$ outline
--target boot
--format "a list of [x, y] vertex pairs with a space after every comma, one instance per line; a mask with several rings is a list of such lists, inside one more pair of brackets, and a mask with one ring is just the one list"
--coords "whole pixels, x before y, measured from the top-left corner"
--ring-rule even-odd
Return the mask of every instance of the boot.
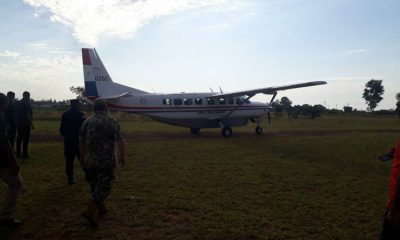
[[96, 204], [97, 210], [99, 215], [102, 216], [106, 215], [108, 213], [108, 209], [105, 207], [104, 202], [97, 202]]
[[87, 210], [82, 213], [81, 216], [83, 217], [90, 223], [92, 227], [97, 227], [98, 225], [95, 218], [96, 206], [96, 205], [94, 200], [90, 200], [88, 204]]

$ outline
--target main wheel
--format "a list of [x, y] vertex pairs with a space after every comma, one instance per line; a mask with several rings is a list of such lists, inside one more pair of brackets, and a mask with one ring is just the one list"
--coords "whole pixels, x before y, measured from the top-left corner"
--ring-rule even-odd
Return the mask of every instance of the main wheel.
[[255, 131], [257, 135], [261, 135], [263, 132], [263, 128], [259, 126], [258, 125], [255, 129]]
[[233, 133], [231, 128], [229, 127], [223, 127], [221, 131], [221, 135], [224, 137], [230, 137], [232, 134]]
[[199, 135], [200, 129], [198, 128], [190, 128], [190, 130], [191, 134], [195, 135]]

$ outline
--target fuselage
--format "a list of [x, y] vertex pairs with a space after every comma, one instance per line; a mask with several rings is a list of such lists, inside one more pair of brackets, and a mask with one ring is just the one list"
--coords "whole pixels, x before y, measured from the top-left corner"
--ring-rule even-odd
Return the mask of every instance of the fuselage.
[[144, 115], [161, 122], [165, 123], [193, 128], [220, 127], [221, 123], [225, 125], [234, 126], [241, 126], [246, 125], [249, 119], [259, 119], [272, 109], [269, 104], [258, 102], [252, 102], [246, 100], [246, 96], [238, 97], [210, 98], [210, 93], [189, 93], [167, 94], [149, 94], [137, 94], [119, 98], [114, 100], [108, 101], [109, 106], [112, 110], [116, 110]]

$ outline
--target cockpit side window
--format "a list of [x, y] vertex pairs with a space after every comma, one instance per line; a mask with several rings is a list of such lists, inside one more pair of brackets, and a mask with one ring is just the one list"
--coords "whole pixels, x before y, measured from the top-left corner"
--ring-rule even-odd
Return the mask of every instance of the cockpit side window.
[[207, 98], [207, 103], [208, 105], [212, 105], [216, 103], [215, 102], [214, 98]]
[[215, 103], [215, 102], [214, 98], [207, 98], [206, 101], [207, 99], [207, 104], [210, 105], [214, 105]]

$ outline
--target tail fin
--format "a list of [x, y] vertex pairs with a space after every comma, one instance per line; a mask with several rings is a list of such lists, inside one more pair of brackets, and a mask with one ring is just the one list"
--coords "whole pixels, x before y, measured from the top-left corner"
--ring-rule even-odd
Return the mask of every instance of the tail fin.
[[147, 92], [132, 88], [113, 82], [95, 49], [82, 48], [82, 56], [84, 76], [85, 88], [85, 96], [89, 98], [99, 98], [97, 97], [106, 98], [115, 98], [116, 95], [137, 94], [143, 94]]

